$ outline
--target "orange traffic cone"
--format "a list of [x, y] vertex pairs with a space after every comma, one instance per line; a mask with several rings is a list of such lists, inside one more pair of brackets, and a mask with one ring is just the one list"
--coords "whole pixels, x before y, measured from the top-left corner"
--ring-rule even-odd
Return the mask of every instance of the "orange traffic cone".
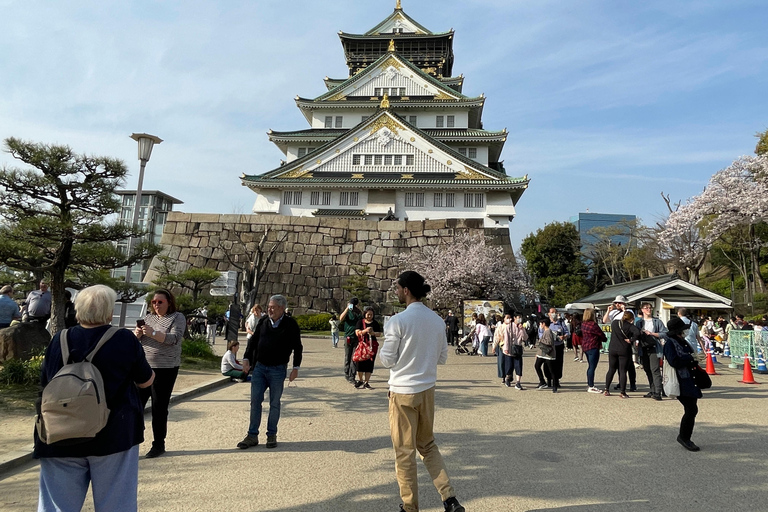
[[719, 375], [715, 370], [714, 364], [711, 351], [707, 351], [706, 368], [706, 373], [709, 375]]
[[750, 360], [748, 354], [745, 354], [744, 361], [743, 380], [737, 381], [745, 384], [761, 384], [754, 380]]

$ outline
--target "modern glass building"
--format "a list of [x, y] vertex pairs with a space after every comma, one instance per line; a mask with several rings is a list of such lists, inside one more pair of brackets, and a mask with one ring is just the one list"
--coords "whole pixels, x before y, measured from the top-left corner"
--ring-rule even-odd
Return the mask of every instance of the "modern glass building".
[[[614, 227], [618, 228], [618, 233], [611, 237], [612, 243], [626, 245], [629, 241], [629, 226], [636, 221], [637, 216], [628, 214], [607, 214], [584, 212], [570, 218], [570, 222], [575, 224], [576, 228], [580, 235], [581, 245], [582, 249], [595, 241], [595, 237], [589, 233], [593, 228], [609, 228]], [[621, 234], [621, 231], [626, 231], [626, 234]]]
[[[142, 191], [138, 220], [139, 226], [149, 232], [146, 239], [159, 244], [167, 217], [168, 213], [173, 210], [173, 206], [177, 204], [183, 204], [183, 202], [169, 195], [157, 190]], [[121, 221], [128, 224], [132, 223], [136, 199], [136, 190], [117, 190], [116, 194], [121, 197], [121, 206], [120, 217]], [[131, 273], [131, 282], [141, 282], [149, 268], [150, 260], [145, 260], [139, 265], [133, 265]], [[126, 266], [113, 270], [112, 275], [117, 278], [125, 278]], [[130, 240], [126, 239], [118, 243], [118, 247], [126, 254]]]

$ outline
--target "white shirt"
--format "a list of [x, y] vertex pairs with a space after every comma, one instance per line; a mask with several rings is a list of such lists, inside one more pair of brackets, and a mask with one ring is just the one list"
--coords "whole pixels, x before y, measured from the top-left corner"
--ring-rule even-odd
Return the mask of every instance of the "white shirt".
[[403, 312], [391, 317], [384, 327], [384, 342], [378, 354], [379, 362], [385, 367], [390, 369], [389, 388], [393, 393], [410, 394], [419, 393], [435, 386], [437, 374], [437, 364], [446, 364], [448, 352], [444, 320], [421, 302], [413, 302]]
[[238, 370], [242, 372], [243, 368], [241, 364], [237, 363], [235, 355], [230, 351], [228, 350], [223, 357], [221, 363], [221, 373], [223, 374], [231, 370]]

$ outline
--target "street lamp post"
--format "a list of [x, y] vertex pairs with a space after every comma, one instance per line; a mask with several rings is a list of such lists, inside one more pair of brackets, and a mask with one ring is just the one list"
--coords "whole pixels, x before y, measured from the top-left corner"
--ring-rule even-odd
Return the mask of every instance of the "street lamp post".
[[[140, 161], [140, 169], [133, 213], [132, 226], [134, 229], [138, 227], [139, 215], [141, 204], [142, 191], [144, 172], [146, 164], [149, 160], [152, 152], [153, 146], [162, 142], [162, 139], [155, 136], [144, 133], [133, 133], [130, 137], [138, 142], [138, 158]], [[126, 303], [122, 301], [120, 313], [119, 327], [124, 327], [127, 307]], [[127, 284], [131, 282], [132, 265], [129, 264], [126, 268], [125, 282]], [[128, 242], [127, 255], [129, 256], [133, 253], [134, 239], [132, 235]]]

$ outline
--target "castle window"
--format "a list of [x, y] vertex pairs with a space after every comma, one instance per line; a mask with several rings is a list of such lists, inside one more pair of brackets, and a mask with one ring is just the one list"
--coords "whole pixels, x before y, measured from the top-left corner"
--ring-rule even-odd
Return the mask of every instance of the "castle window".
[[331, 203], [331, 192], [329, 191], [325, 191], [323, 192], [322, 193], [322, 205], [330, 205]]
[[393, 158], [393, 164], [396, 165], [402, 165], [402, 155], [394, 155]]
[[340, 192], [340, 196], [339, 205], [342, 206], [348, 206], [349, 204], [349, 192]]
[[284, 197], [283, 202], [285, 205], [291, 205], [292, 203], [292, 191], [285, 191], [284, 193]]
[[373, 163], [373, 155], [364, 155], [364, 159], [365, 165], [372, 165]]
[[384, 155], [384, 165], [392, 165], [393, 155]]
[[448, 115], [447, 118], [447, 127], [452, 128], [455, 126], [455, 116], [453, 115]]
[[458, 152], [463, 156], [467, 156], [467, 148], [458, 148]]
[[406, 155], [406, 166], [413, 166], [414, 164], [414, 155]]
[[464, 208], [483, 208], [484, 204], [484, 195], [481, 193], [464, 193]]
[[405, 207], [424, 207], [424, 193], [417, 193], [409, 192], [405, 194]]
[[374, 165], [381, 165], [382, 163], [382, 155], [374, 155]]
[[307, 148], [298, 148], [298, 158], [300, 158], [304, 157], [307, 153]]
[[434, 193], [434, 197], [433, 204], [434, 207], [442, 207], [443, 205], [443, 194], [441, 193]]
[[320, 203], [320, 192], [318, 191], [313, 191], [311, 192], [310, 201], [310, 205], [319, 205]]
[[332, 128], [333, 126], [333, 116], [325, 116], [324, 127], [327, 128]]
[[357, 206], [358, 204], [358, 199], [359, 193], [357, 192], [350, 192], [349, 195], [349, 205], [352, 206]]
[[409, 116], [408, 121], [411, 125], [416, 126], [417, 126], [417, 116]]
[[469, 158], [477, 158], [477, 148], [468, 148], [468, 154]]
[[446, 193], [445, 198], [445, 207], [449, 207], [450, 208], [454, 207], [455, 203], [455, 194], [453, 193]]
[[440, 115], [441, 116], [436, 116], [436, 126], [437, 128], [441, 128], [444, 127], [444, 116]]
[[352, 165], [360, 165], [361, 163], [361, 155], [359, 154], [354, 154], [353, 157], [352, 161]]
[[335, 121], [335, 128], [342, 128], [343, 124], [343, 116], [336, 116]]

